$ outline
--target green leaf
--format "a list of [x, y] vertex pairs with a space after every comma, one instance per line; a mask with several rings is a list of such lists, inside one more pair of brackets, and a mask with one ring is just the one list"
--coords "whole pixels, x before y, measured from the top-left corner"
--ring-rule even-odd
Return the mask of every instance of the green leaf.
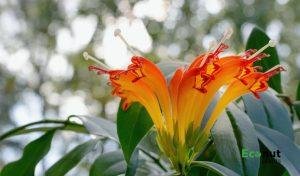
[[[257, 50], [261, 48], [269, 42], [270, 38], [266, 35], [264, 31], [263, 31], [259, 28], [255, 27], [252, 31], [249, 37], [246, 45], [246, 49], [257, 49]], [[276, 48], [272, 48], [270, 47], [263, 52], [270, 55], [270, 57], [269, 58], [265, 58], [259, 61], [255, 62], [255, 65], [260, 66], [262, 66], [263, 70], [264, 71], [265, 71], [280, 63], [279, 60], [278, 54], [277, 53]], [[281, 76], [282, 75], [278, 74], [269, 79], [268, 83], [270, 87], [271, 87], [275, 90], [280, 93], [282, 93], [281, 80]]]
[[299, 147], [294, 144], [292, 140], [291, 140], [286, 136], [276, 131], [258, 124], [255, 125], [257, 135], [260, 140], [270, 151], [274, 151], [278, 150], [281, 152], [280, 163], [280, 164], [284, 166], [292, 176], [296, 176], [300, 175], [300, 151]]
[[35, 168], [39, 161], [47, 154], [50, 149], [51, 144], [53, 136], [55, 132], [54, 130], [53, 130], [46, 133], [42, 136], [35, 140], [29, 143], [24, 149], [22, 157], [18, 160], [14, 162], [10, 163], [4, 167], [0, 175], [3, 176], [34, 176]]
[[153, 124], [150, 117], [145, 108], [141, 105], [137, 103], [133, 103], [128, 109], [127, 111], [122, 110], [122, 109], [120, 105], [117, 115], [117, 130], [121, 146], [124, 154], [125, 160], [129, 163], [132, 154], [138, 144], [141, 140], [147, 133], [152, 126]]
[[262, 101], [253, 96], [252, 93], [250, 93], [243, 96], [242, 97], [247, 115], [248, 115], [253, 123], [257, 123], [268, 127], [270, 126], [268, 121], [269, 121], [267, 114], [265, 111], [265, 109]]
[[109, 152], [99, 156], [95, 161], [91, 167], [89, 176], [114, 176], [122, 174], [124, 174], [126, 170], [126, 162], [122, 153], [123, 152], [119, 150], [117, 151]]
[[44, 120], [38, 121], [31, 123], [27, 124], [13, 129], [5, 133], [0, 136], [0, 141], [13, 136], [25, 134], [33, 132], [44, 132], [52, 130], [65, 130], [83, 133], [87, 133], [86, 129], [82, 125], [71, 122], [67, 120], [46, 120], [48, 119]]
[[262, 102], [263, 102], [265, 108], [268, 115], [271, 120], [270, 121], [270, 127], [277, 130], [288, 137], [293, 140], [294, 139], [294, 135], [292, 126], [292, 122], [291, 120], [289, 111], [287, 109], [277, 96], [276, 97], [272, 91], [267, 91], [265, 92], [260, 94]]
[[109, 138], [117, 142], [119, 142], [116, 128], [116, 124], [110, 121], [100, 117], [81, 116], [75, 116], [82, 120], [83, 124], [89, 132], [91, 134]]
[[258, 174], [259, 168], [260, 158], [242, 157], [242, 150], [255, 151], [259, 151], [259, 145], [257, 137], [255, 136], [255, 132], [254, 127], [247, 115], [233, 104], [228, 106], [228, 111], [227, 113], [228, 117], [224, 116], [219, 119], [214, 126], [212, 130], [212, 135], [215, 146], [219, 157], [224, 165], [237, 173], [241, 175], [250, 176]]
[[243, 100], [245, 107], [246, 111], [253, 123], [255, 123], [269, 127], [278, 131], [286, 135], [292, 139], [294, 138], [291, 119], [290, 118], [290, 114], [283, 103], [281, 102], [279, 98], [275, 96], [273, 92], [269, 89], [269, 90], [265, 92], [260, 94], [260, 99], [255, 98], [252, 94], [250, 94], [243, 96]]
[[193, 165], [191, 166], [202, 167], [203, 167], [207, 169], [216, 173], [221, 176], [238, 176], [240, 175], [236, 173], [228, 168], [225, 167], [219, 164], [213, 162], [205, 161], [193, 161], [192, 163]]
[[92, 139], [94, 140], [90, 140], [76, 147], [64, 156], [58, 161], [48, 169], [45, 175], [48, 176], [63, 176], [67, 173], [79, 163], [82, 159], [85, 156], [95, 148], [95, 147], [99, 142], [99, 140], [97, 139]]
[[[263, 176], [267, 175], [268, 176], [275, 175], [279, 175], [283, 174], [286, 169], [280, 164], [274, 160], [273, 160], [269, 158], [260, 157], [260, 165], [259, 176]], [[268, 150], [268, 149], [264, 144], [260, 142], [260, 152], [267, 152]]]

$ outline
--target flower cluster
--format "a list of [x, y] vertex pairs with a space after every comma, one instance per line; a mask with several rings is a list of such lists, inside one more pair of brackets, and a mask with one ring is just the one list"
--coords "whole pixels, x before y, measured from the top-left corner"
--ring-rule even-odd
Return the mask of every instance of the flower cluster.
[[[200, 55], [188, 66], [177, 68], [169, 82], [165, 78], [159, 68], [149, 60], [140, 56], [133, 56], [131, 60], [133, 62], [124, 70], [111, 70], [101, 67], [91, 66], [88, 68], [101, 74], [108, 74], [113, 89], [112, 94], [120, 97], [123, 101], [122, 107], [125, 111], [133, 102], [139, 102], [146, 108], [153, 122], [158, 134], [157, 139], [159, 146], [172, 163], [174, 168], [179, 171], [183, 171], [196, 156], [204, 146], [208, 140], [210, 131], [219, 116], [229, 103], [244, 94], [252, 93], [258, 98], [260, 92], [265, 91], [268, 87], [267, 82], [271, 76], [284, 70], [281, 66], [277, 66], [265, 72], [260, 72], [259, 67], [253, 66], [254, 62], [268, 56], [261, 52], [266, 48], [275, 44], [271, 41], [259, 51], [253, 50], [249, 50], [240, 55], [232, 55], [224, 57], [218, 55], [229, 47], [222, 42], [212, 51]], [[206, 123], [203, 128], [200, 127], [206, 110], [215, 95], [221, 87], [225, 87], [225, 91], [220, 98]]]

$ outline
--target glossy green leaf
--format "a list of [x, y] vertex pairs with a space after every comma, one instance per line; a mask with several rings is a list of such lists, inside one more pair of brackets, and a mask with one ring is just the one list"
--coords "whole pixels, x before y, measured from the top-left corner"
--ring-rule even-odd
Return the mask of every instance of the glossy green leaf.
[[280, 163], [288, 170], [289, 174], [293, 176], [297, 176], [300, 175], [300, 151], [299, 147], [294, 144], [292, 140], [291, 140], [286, 136], [277, 131], [263, 126], [258, 124], [255, 125], [256, 131], [256, 133], [259, 139], [270, 151], [274, 151], [278, 150], [281, 152]]
[[280, 100], [279, 98], [275, 96], [273, 92], [269, 90], [261, 94], [261, 100], [263, 103], [270, 120], [270, 128], [275, 129], [289, 137], [289, 138], [293, 140], [294, 139], [294, 135], [292, 126], [292, 122], [290, 116], [290, 114], [288, 110]]
[[119, 142], [117, 133], [116, 124], [106, 119], [100, 117], [82, 116], [75, 116], [82, 120], [83, 124], [89, 132], [91, 134], [109, 138], [117, 142]]
[[191, 163], [193, 164], [192, 165], [196, 167], [202, 167], [207, 169], [221, 176], [238, 176], [240, 175], [235, 172], [219, 164], [213, 162], [205, 161], [195, 161]]
[[97, 139], [92, 139], [94, 140], [90, 140], [76, 147], [64, 156], [59, 160], [52, 166], [47, 170], [45, 175], [48, 176], [63, 176], [67, 173], [73, 168], [90, 152], [94, 149], [99, 142], [99, 140]]
[[211, 133], [218, 155], [223, 155], [221, 159], [226, 160], [226, 164], [228, 164], [230, 168], [236, 172], [241, 175], [243, 172], [243, 167], [241, 157], [241, 152], [238, 147], [237, 142], [234, 135], [231, 123], [229, 119], [226, 115], [222, 115], [215, 124], [211, 132]]
[[42, 136], [35, 140], [29, 143], [24, 149], [22, 157], [18, 160], [14, 162], [10, 163], [4, 167], [0, 175], [3, 176], [34, 176], [35, 168], [36, 166], [39, 162], [48, 152], [50, 148], [53, 136], [55, 132], [54, 130], [53, 130], [46, 133]]
[[141, 140], [147, 133], [152, 126], [153, 124], [150, 117], [145, 108], [141, 105], [137, 103], [133, 103], [125, 112], [120, 106], [117, 116], [117, 130], [121, 146], [124, 154], [125, 160], [129, 163], [132, 154], [138, 144]]
[[256, 123], [276, 130], [286, 135], [292, 139], [294, 138], [291, 119], [290, 118], [290, 114], [285, 105], [281, 102], [279, 98], [275, 96], [273, 90], [269, 90], [265, 92], [260, 94], [260, 99], [258, 99], [251, 94], [246, 94], [248, 95], [243, 96], [243, 100], [245, 107], [245, 109], [250, 118], [253, 123]]
[[224, 165], [239, 174], [247, 176], [257, 175], [259, 170], [259, 165], [260, 161], [259, 158], [254, 158], [248, 157], [242, 158], [242, 149], [254, 151], [259, 151], [259, 145], [257, 137], [255, 136], [255, 132], [254, 127], [247, 115], [233, 104], [228, 107], [228, 111], [227, 113], [228, 117], [224, 116], [219, 119], [214, 126], [212, 130], [212, 135], [215, 146], [219, 157]]
[[262, 101], [253, 96], [252, 93], [250, 93], [243, 96], [242, 97], [247, 115], [248, 115], [253, 123], [257, 123], [268, 127], [270, 126], [269, 124], [269, 120]]
[[[283, 174], [286, 169], [280, 164], [275, 160], [271, 160], [270, 162], [270, 158], [268, 158], [260, 157], [260, 165], [259, 176], [272, 175], [279, 175]], [[260, 141], [260, 152], [264, 152], [269, 151], [267, 147], [262, 143]]]
[[[257, 50], [261, 48], [269, 42], [270, 38], [266, 35], [264, 31], [263, 31], [259, 28], [255, 27], [250, 34], [246, 45], [246, 49], [257, 49]], [[262, 66], [263, 70], [264, 71], [268, 70], [274, 66], [279, 64], [280, 63], [278, 55], [275, 46], [274, 48], [270, 47], [263, 52], [270, 55], [270, 57], [269, 58], [265, 58], [259, 61], [255, 62], [255, 65], [260, 66]], [[270, 87], [271, 87], [275, 90], [280, 93], [282, 93], [281, 80], [281, 76], [282, 75], [278, 74], [270, 78], [268, 82]]]
[[92, 176], [116, 176], [122, 174], [124, 174], [126, 170], [126, 162], [124, 159], [124, 157], [121, 150], [116, 151], [110, 152], [100, 155], [91, 166], [89, 175]]

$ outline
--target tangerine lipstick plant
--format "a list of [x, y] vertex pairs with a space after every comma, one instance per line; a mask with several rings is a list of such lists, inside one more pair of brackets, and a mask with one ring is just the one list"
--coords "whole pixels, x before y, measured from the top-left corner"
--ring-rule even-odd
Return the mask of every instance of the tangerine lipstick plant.
[[[188, 173], [191, 163], [205, 146], [208, 141], [211, 129], [220, 115], [229, 103], [241, 96], [247, 93], [252, 93], [259, 99], [259, 93], [267, 90], [268, 86], [267, 82], [270, 77], [284, 70], [282, 66], [276, 66], [265, 72], [260, 72], [258, 67], [253, 66], [254, 62], [268, 56], [261, 52], [268, 47], [274, 47], [275, 43], [271, 41], [258, 51], [254, 50], [248, 50], [241, 55], [232, 55], [224, 57], [218, 55], [229, 47], [222, 40], [213, 50], [199, 55], [190, 65], [177, 68], [169, 82], [165, 78], [161, 71], [155, 64], [145, 57], [134, 55], [131, 60], [132, 63], [125, 70], [116, 70], [107, 68], [105, 65], [95, 66], [90, 66], [89, 69], [95, 71], [99, 74], [105, 74], [109, 75], [110, 84], [113, 90], [112, 94], [122, 98], [122, 107], [125, 111], [133, 102], [138, 102], [144, 106], [148, 112], [152, 120], [157, 131], [157, 141], [161, 150], [169, 159], [173, 167], [179, 174], [184, 175]], [[202, 129], [200, 125], [206, 110], [215, 95], [222, 86], [226, 89], [218, 101], [207, 122]], [[93, 58], [84, 52], [85, 59]], [[224, 39], [229, 38], [226, 34]]]

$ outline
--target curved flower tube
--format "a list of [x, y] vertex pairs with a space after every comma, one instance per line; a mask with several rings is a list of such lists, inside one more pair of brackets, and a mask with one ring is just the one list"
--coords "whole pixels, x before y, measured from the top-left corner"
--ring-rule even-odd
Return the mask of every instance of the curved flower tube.
[[[98, 72], [98, 74], [109, 74], [110, 84], [113, 89], [112, 94], [120, 97], [123, 101], [122, 107], [125, 111], [132, 102], [139, 102], [146, 108], [151, 118], [158, 133], [157, 139], [161, 149], [171, 161], [176, 170], [181, 171], [194, 159], [208, 139], [210, 130], [220, 115], [229, 103], [242, 95], [252, 92], [259, 99], [259, 93], [266, 90], [268, 86], [267, 82], [270, 77], [284, 70], [281, 66], [277, 66], [264, 73], [259, 72], [259, 67], [253, 66], [254, 62], [268, 56], [262, 52], [266, 47], [274, 45], [271, 42], [258, 51], [254, 50], [249, 50], [241, 55], [233, 55], [219, 58], [219, 54], [229, 47], [222, 42], [214, 51], [205, 53], [200, 55], [187, 67], [179, 67], [174, 73], [168, 84], [162, 73], [156, 65], [146, 58], [139, 56], [133, 56], [131, 60], [133, 62], [125, 70], [111, 70], [101, 67], [90, 66], [89, 69]], [[225, 86], [226, 90], [221, 97], [214, 109], [203, 130], [200, 127], [204, 114], [208, 106], [219, 89]]]

